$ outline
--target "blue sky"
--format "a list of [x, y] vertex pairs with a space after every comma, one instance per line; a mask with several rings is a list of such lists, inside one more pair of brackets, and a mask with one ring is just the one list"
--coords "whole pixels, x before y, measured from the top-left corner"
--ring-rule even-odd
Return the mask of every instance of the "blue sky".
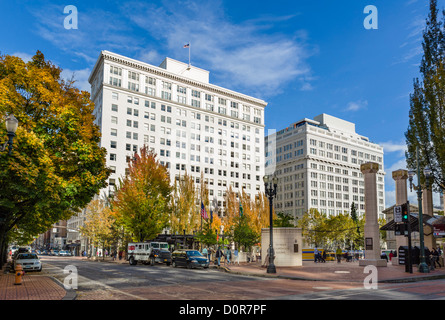
[[[212, 1], [37, 1], [3, 1], [0, 23], [0, 53], [13, 54], [27, 59], [40, 49], [48, 59], [62, 68], [66, 77], [74, 75], [80, 88], [89, 90], [88, 77], [101, 50], [108, 50], [158, 66], [166, 56], [187, 62], [188, 50], [183, 48], [184, 44], [191, 42], [191, 64], [210, 71], [210, 82], [227, 88], [263, 99], [268, 102], [265, 113], [267, 129], [281, 129], [302, 118], [310, 118], [325, 113], [356, 123], [356, 131], [383, 146], [385, 151], [386, 193], [387, 206], [394, 204], [394, 183], [390, 175], [393, 170], [404, 168], [405, 133], [408, 124], [409, 98], [414, 78], [419, 76], [419, 65], [422, 54], [422, 33], [428, 13], [428, 0], [352, 0], [236, 1], [232, 0]], [[368, 14], [363, 12], [366, 5], [374, 5], [378, 11], [378, 29], [365, 29], [363, 23]], [[63, 11], [68, 4], [77, 7], [78, 29], [64, 29], [64, 20], [67, 16]], [[444, 1], [439, 1], [439, 9], [444, 9]], [[417, 203], [412, 192], [410, 200]]]

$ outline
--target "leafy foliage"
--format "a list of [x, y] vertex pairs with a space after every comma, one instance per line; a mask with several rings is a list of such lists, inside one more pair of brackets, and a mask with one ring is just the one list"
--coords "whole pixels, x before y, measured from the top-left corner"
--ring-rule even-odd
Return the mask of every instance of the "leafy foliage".
[[128, 175], [119, 180], [119, 185], [113, 201], [113, 207], [118, 221], [127, 230], [131, 233], [134, 240], [140, 242], [154, 238], [167, 226], [169, 220], [172, 188], [170, 185], [170, 180], [168, 170], [156, 160], [156, 155], [144, 145], [140, 150], [140, 154], [135, 154], [129, 165], [129, 171]]
[[[62, 70], [45, 59], [43, 54], [38, 51], [31, 61], [26, 63], [17, 57], [8, 55], [0, 56], [0, 118], [4, 119], [8, 114], [13, 114], [20, 121], [14, 140], [14, 148], [11, 155], [4, 153], [0, 154], [0, 216], [6, 220], [2, 231], [3, 235], [12, 230], [23, 239], [29, 239], [42, 232], [59, 220], [66, 219], [89, 203], [93, 196], [106, 186], [106, 181], [110, 172], [105, 165], [106, 149], [99, 147], [100, 135], [98, 126], [94, 124], [93, 105], [89, 98], [89, 93], [75, 88], [72, 82], [63, 81], [60, 76]], [[6, 137], [6, 129], [2, 122], [0, 129], [0, 137]]]
[[[445, 188], [445, 180], [444, 176], [445, 172], [445, 30], [442, 21], [439, 21], [437, 5], [437, 0], [430, 0], [430, 12], [423, 35], [423, 55], [420, 66], [421, 80], [418, 78], [414, 79], [413, 84], [414, 89], [410, 97], [409, 125], [405, 135], [408, 148], [406, 155], [407, 163], [409, 168], [417, 168], [416, 153], [417, 147], [419, 150], [419, 167], [423, 168], [427, 166], [432, 169], [435, 190], [438, 191]], [[424, 177], [422, 172], [420, 178], [423, 184]]]

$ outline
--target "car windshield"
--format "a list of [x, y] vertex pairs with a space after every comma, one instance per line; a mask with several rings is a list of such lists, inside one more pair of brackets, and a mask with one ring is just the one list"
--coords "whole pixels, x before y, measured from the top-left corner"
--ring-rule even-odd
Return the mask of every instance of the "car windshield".
[[202, 256], [202, 254], [198, 251], [195, 250], [191, 251], [187, 251], [187, 256], [191, 257], [192, 256]]
[[21, 254], [18, 256], [18, 260], [29, 259], [38, 259], [36, 254], [29, 253], [27, 254]]
[[162, 249], [168, 250], [168, 243], [161, 243], [160, 246], [161, 250]]

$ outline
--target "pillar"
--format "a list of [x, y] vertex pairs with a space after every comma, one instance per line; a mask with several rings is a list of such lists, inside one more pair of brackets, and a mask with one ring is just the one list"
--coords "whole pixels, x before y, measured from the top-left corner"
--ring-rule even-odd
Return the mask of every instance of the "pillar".
[[[407, 188], [408, 171], [406, 170], [400, 169], [392, 172], [392, 177], [395, 182], [395, 187], [396, 205], [402, 205], [408, 201]], [[401, 246], [408, 246], [408, 238], [403, 235], [395, 236], [396, 242], [396, 251]], [[398, 257], [394, 259], [393, 263], [394, 265], [398, 264]]]
[[[428, 191], [428, 189], [423, 189], [422, 192], [422, 209], [423, 213], [432, 217], [433, 215], [433, 200], [431, 187]], [[424, 226], [424, 246], [430, 250], [434, 247], [435, 249], [436, 245], [436, 241], [434, 236], [433, 235], [433, 228], [429, 226]], [[423, 221], [425, 222], [425, 218]]]
[[387, 266], [387, 261], [380, 258], [380, 237], [378, 219], [378, 208], [377, 185], [377, 179], [376, 175], [379, 169], [379, 163], [369, 162], [361, 165], [361, 171], [364, 177], [365, 197], [365, 219], [364, 234], [365, 258], [359, 261], [359, 265], [363, 266], [372, 265], [379, 267]]

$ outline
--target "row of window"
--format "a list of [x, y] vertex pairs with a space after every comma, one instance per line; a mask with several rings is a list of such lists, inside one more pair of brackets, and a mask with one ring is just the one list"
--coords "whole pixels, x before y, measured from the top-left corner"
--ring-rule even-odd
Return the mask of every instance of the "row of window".
[[[195, 89], [190, 89], [176, 84], [177, 92], [177, 102], [183, 104], [187, 104], [187, 90], [191, 90], [191, 98], [189, 104], [194, 107], [201, 108], [201, 97], [203, 97], [205, 104], [205, 109], [211, 111], [218, 112], [227, 116], [227, 108], [230, 107], [230, 115], [233, 117], [239, 118], [239, 103], [232, 101], [228, 103], [227, 99], [218, 97], [217, 99], [213, 95], [206, 93], [201, 94], [201, 92]], [[262, 109], [254, 108], [243, 104], [242, 114], [242, 119], [248, 121], [253, 121], [254, 123], [261, 124]], [[110, 65], [110, 71], [109, 84], [118, 87], [122, 87], [122, 68]], [[141, 92], [140, 90], [139, 73], [128, 71], [127, 89], [136, 92]], [[162, 99], [172, 101], [172, 82], [161, 81], [161, 92], [160, 96]], [[145, 94], [152, 96], [156, 96], [156, 78], [145, 76]], [[214, 104], [215, 99], [218, 103], [217, 109]], [[251, 119], [251, 109], [253, 109], [253, 116]]]

